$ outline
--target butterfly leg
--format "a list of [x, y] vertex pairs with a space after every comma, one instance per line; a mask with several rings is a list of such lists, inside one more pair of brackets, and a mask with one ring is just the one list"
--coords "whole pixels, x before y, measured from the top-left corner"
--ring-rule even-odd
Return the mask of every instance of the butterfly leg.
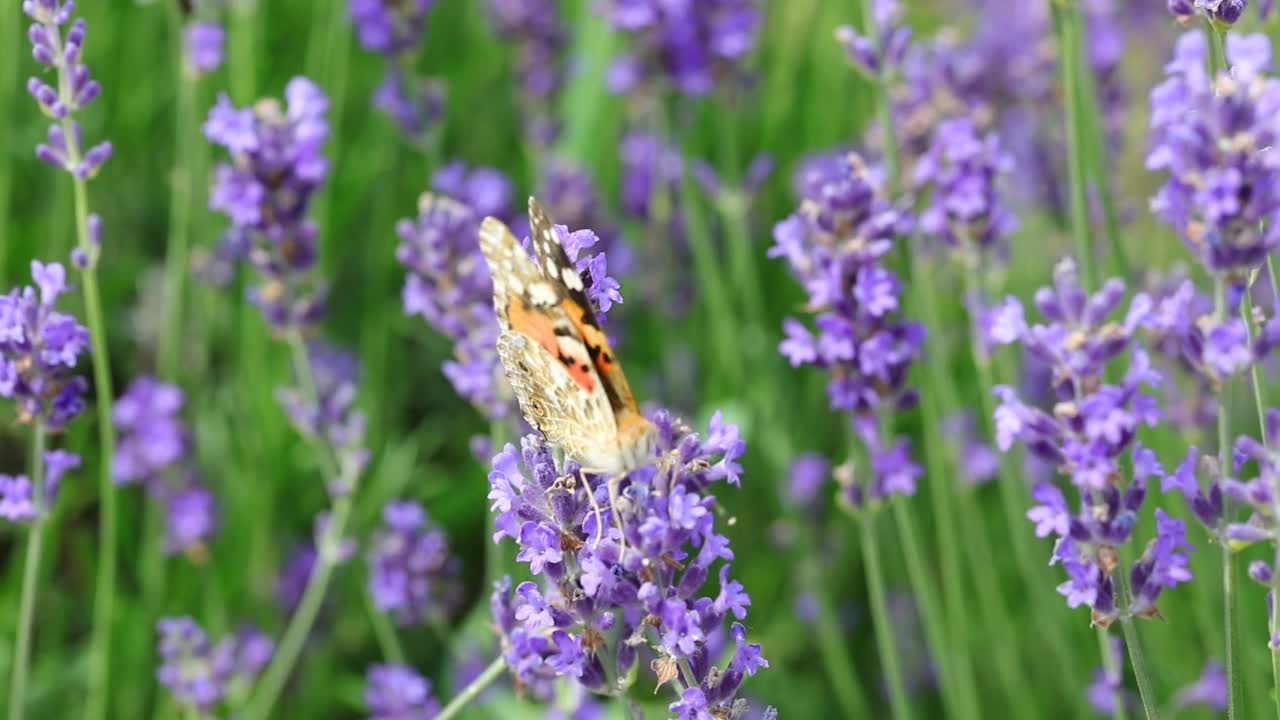
[[619, 488], [622, 481], [626, 479], [627, 473], [624, 472], [609, 479], [607, 484], [611, 509], [611, 513], [613, 517], [620, 536], [621, 548], [619, 563], [624, 559], [627, 549], [627, 542], [622, 524], [619, 499]]
[[602, 523], [602, 509], [595, 497], [593, 489], [587, 479], [587, 470], [581, 470], [579, 474], [587, 494], [589, 501], [593, 509], [596, 526], [596, 537], [593, 548], [598, 547], [600, 540], [604, 534], [604, 529]]

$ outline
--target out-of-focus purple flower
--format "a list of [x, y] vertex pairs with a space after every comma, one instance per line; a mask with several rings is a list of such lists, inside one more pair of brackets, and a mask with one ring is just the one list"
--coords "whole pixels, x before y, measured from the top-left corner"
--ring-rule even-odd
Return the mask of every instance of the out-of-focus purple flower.
[[[71, 19], [74, 3], [64, 0], [23, 0], [22, 10], [36, 22], [29, 27], [28, 34], [34, 59], [41, 64], [56, 70], [58, 75], [57, 89], [36, 77], [28, 78], [27, 89], [47, 116], [62, 122], [93, 101], [101, 92], [101, 85], [92, 78], [88, 66], [81, 62], [88, 25], [83, 18]], [[112, 144], [107, 140], [85, 150], [78, 123], [73, 121], [69, 138], [62, 124], [52, 123], [47, 130], [48, 143], [37, 146], [36, 154], [38, 158], [81, 179], [93, 178], [112, 153]], [[70, 24], [64, 35], [62, 25]], [[90, 264], [97, 258], [89, 258]]]
[[198, 73], [212, 73], [222, 64], [224, 57], [225, 32], [221, 25], [212, 22], [196, 21], [190, 23], [185, 27], [183, 35], [184, 47], [184, 60], [191, 70]]
[[383, 511], [384, 526], [375, 533], [368, 556], [369, 574], [368, 589], [378, 609], [394, 613], [400, 624], [407, 625], [445, 616], [460, 601], [461, 589], [457, 576], [459, 562], [450, 552], [445, 534], [430, 524], [422, 507], [412, 501], [395, 501], [387, 504]]
[[315, 546], [313, 542], [307, 542], [295, 548], [290, 554], [276, 582], [275, 595], [277, 603], [286, 611], [291, 613], [297, 608], [315, 566], [316, 558]]
[[117, 430], [117, 446], [113, 458], [112, 475], [117, 484], [148, 483], [163, 479], [164, 474], [183, 460], [191, 449], [191, 437], [180, 416], [184, 401], [183, 393], [177, 386], [161, 382], [149, 375], [134, 380], [113, 407], [112, 417]]
[[788, 473], [786, 496], [789, 502], [801, 507], [812, 509], [818, 501], [824, 485], [831, 477], [831, 462], [825, 457], [815, 453], [806, 453], [798, 456], [793, 460]]
[[396, 124], [407, 139], [421, 147], [430, 146], [432, 133], [436, 131], [445, 112], [445, 91], [442, 83], [434, 79], [418, 77], [408, 73], [395, 65], [387, 70], [383, 80], [374, 91], [373, 102], [375, 107], [388, 115]]
[[0, 397], [11, 398], [16, 402], [18, 421], [22, 423], [41, 423], [51, 432], [60, 431], [83, 410], [87, 381], [73, 372], [81, 356], [91, 350], [88, 330], [75, 318], [54, 309], [59, 296], [67, 290], [64, 268], [61, 264], [32, 261], [31, 268], [34, 285], [17, 288], [0, 297]]
[[321, 442], [333, 452], [338, 464], [339, 478], [330, 478], [330, 492], [336, 495], [344, 494], [351, 489], [345, 485], [362, 470], [369, 460], [369, 452], [365, 446], [366, 417], [356, 404], [359, 375], [359, 363], [355, 355], [347, 350], [319, 341], [307, 344], [308, 371], [295, 367], [294, 386], [276, 388], [277, 398], [294, 427], [304, 436]]
[[431, 682], [406, 665], [372, 665], [366, 674], [365, 703], [371, 720], [432, 720], [440, 711], [440, 705], [432, 693]]
[[[912, 405], [916, 395], [906, 385], [908, 369], [922, 350], [925, 328], [901, 317], [901, 282], [882, 262], [896, 240], [912, 226], [909, 216], [892, 205], [881, 192], [878, 178], [853, 154], [843, 164], [815, 166], [803, 180], [803, 198], [797, 211], [774, 227], [775, 244], [769, 251], [769, 257], [783, 257], [808, 294], [807, 308], [815, 312], [814, 331], [790, 317], [783, 324], [787, 337], [778, 348], [796, 366], [809, 363], [829, 372], [828, 396], [832, 408], [850, 413], [872, 459], [871, 496], [912, 491], [919, 470], [910, 460], [907, 444], [882, 437], [874, 416]], [[854, 491], [858, 503], [864, 496]]]
[[652, 207], [658, 194], [665, 193], [668, 206], [677, 191], [683, 176], [684, 168], [683, 160], [678, 150], [657, 135], [645, 131], [635, 130], [627, 133], [621, 141], [620, 150], [623, 172], [621, 191], [621, 201], [623, 209], [636, 217], [648, 219], [653, 215]]
[[902, 62], [911, 38], [911, 29], [901, 23], [901, 11], [897, 0], [875, 0], [876, 25], [879, 35], [874, 39], [861, 34], [851, 26], [842, 26], [836, 29], [836, 38], [844, 47], [850, 59], [858, 69], [873, 77], [877, 77], [887, 70], [897, 68]]
[[199, 550], [216, 530], [217, 510], [215, 497], [200, 484], [199, 476], [190, 463], [192, 444], [191, 434], [180, 416], [184, 400], [182, 392], [177, 386], [161, 382], [149, 375], [134, 380], [115, 404], [112, 416], [118, 433], [112, 471], [116, 484], [143, 484], [152, 500], [165, 508], [167, 535], [166, 552], [176, 553]]
[[961, 471], [959, 478], [964, 484], [975, 485], [986, 483], [995, 477], [999, 469], [1000, 458], [994, 447], [980, 437], [972, 415], [966, 412], [960, 412], [943, 419], [943, 429], [952, 453], [953, 462]]
[[271, 326], [279, 332], [299, 331], [317, 322], [325, 310], [326, 289], [311, 271], [317, 258], [317, 226], [307, 215], [312, 197], [327, 177], [329, 166], [321, 151], [329, 133], [327, 118], [328, 101], [317, 85], [302, 77], [295, 77], [286, 85], [284, 106], [274, 99], [263, 99], [248, 108], [236, 108], [225, 95], [220, 96], [203, 126], [208, 140], [229, 150], [233, 161], [217, 165], [209, 206], [224, 213], [232, 223], [228, 232], [247, 248], [245, 257], [259, 273], [262, 282], [248, 293]]
[[64, 450], [47, 451], [43, 457], [44, 468], [42, 488], [38, 492], [26, 475], [12, 476], [0, 474], [0, 517], [11, 522], [26, 522], [45, 516], [54, 505], [63, 478], [68, 471], [81, 467], [81, 460], [78, 455]]
[[1228, 706], [1229, 694], [1229, 681], [1221, 664], [1216, 660], [1211, 659], [1205, 665], [1201, 675], [1195, 682], [1179, 690], [1176, 694], [1173, 703], [1176, 708], [1185, 708], [1200, 705], [1220, 712]]
[[754, 47], [762, 14], [751, 0], [706, 0], [699, 2], [664, 2], [660, 0], [608, 0], [603, 9], [614, 29], [633, 38], [632, 46], [627, 53], [616, 58], [608, 74], [610, 90], [618, 94], [627, 94], [666, 82], [682, 94], [694, 96], [707, 95], [723, 83], [739, 76], [745, 71], [739, 66]]
[[[487, 9], [496, 34], [514, 48], [526, 137], [538, 146], [550, 146], [560, 133], [555, 109], [555, 99], [564, 82], [566, 71], [563, 55], [567, 36], [556, 3], [550, 0], [488, 0]], [[596, 227], [585, 222], [584, 226]]]
[[[734, 557], [726, 538], [716, 533], [713, 491], [718, 481], [732, 482], [737, 475], [731, 467], [745, 449], [736, 429], [715, 417], [704, 439], [662, 412], [654, 417], [657, 441], [653, 462], [618, 478], [611, 494], [608, 477], [585, 475], [574, 463], [560, 464], [537, 436], [525, 436], [520, 451], [508, 444], [494, 459], [490, 477], [492, 509], [497, 513], [495, 541], [510, 536], [522, 546], [520, 557], [545, 583], [523, 582], [513, 591], [509, 577], [496, 585], [491, 601], [495, 622], [502, 635], [503, 655], [512, 674], [525, 686], [538, 688], [567, 675], [589, 690], [611, 692], [607, 677], [627, 677], [644, 653], [650, 654], [660, 685], [672, 679], [677, 665], [692, 669], [684, 684], [700, 693], [680, 699], [706, 713], [727, 714], [744, 701], [734, 699], [742, 680], [766, 666], [758, 645], [746, 643], [744, 628], [734, 622], [729, 630], [738, 648], [725, 668], [712, 665], [720, 654], [709, 643], [730, 618], [742, 620], [751, 601], [741, 584], [730, 579], [727, 562]], [[699, 596], [716, 564], [719, 568], [719, 594]], [[601, 513], [598, 517], [586, 492], [594, 492]], [[606, 662], [617, 672], [605, 672]]]
[[1100, 714], [1112, 715], [1117, 711], [1117, 701], [1124, 703], [1128, 701], [1122, 675], [1108, 670], [1108, 666], [1123, 668], [1123, 642], [1117, 637], [1110, 637], [1105, 651], [1111, 655], [1110, 661], [1095, 669], [1092, 680], [1086, 691], [1086, 697], [1091, 707]]
[[412, 52], [421, 44], [426, 25], [427, 16], [434, 5], [434, 0], [349, 0], [348, 9], [360, 43], [366, 50], [394, 57], [407, 51]]
[[1003, 255], [1002, 241], [1016, 228], [1017, 222], [1012, 212], [1005, 206], [998, 186], [1001, 179], [1012, 168], [1012, 157], [1004, 151], [994, 133], [981, 134], [968, 118], [945, 121], [936, 130], [932, 145], [914, 164], [913, 181], [917, 188], [927, 189], [931, 201], [920, 217], [920, 229], [945, 243], [948, 247], [962, 251], [976, 264]]
[[167, 617], [156, 622], [159, 636], [157, 651], [161, 661], [157, 674], [158, 681], [166, 687], [180, 706], [202, 712], [213, 711], [226, 697], [247, 691], [257, 676], [270, 660], [275, 648], [273, 641], [252, 627], [246, 627], [213, 645], [203, 629], [190, 617]]
[[1227, 35], [1226, 54], [1234, 70], [1210, 78], [1204, 68], [1205, 44], [1203, 32], [1188, 32], [1179, 40], [1173, 61], [1166, 65], [1167, 79], [1151, 91], [1151, 149], [1146, 159], [1147, 168], [1167, 172], [1167, 179], [1152, 201], [1152, 209], [1176, 230], [1185, 243], [1210, 272], [1227, 275], [1229, 281], [1240, 285], [1249, 271], [1258, 267], [1280, 239], [1275, 220], [1280, 212], [1280, 162], [1270, 150], [1280, 139], [1280, 129], [1273, 120], [1280, 105], [1280, 81], [1262, 74], [1270, 66], [1270, 45], [1264, 36]]

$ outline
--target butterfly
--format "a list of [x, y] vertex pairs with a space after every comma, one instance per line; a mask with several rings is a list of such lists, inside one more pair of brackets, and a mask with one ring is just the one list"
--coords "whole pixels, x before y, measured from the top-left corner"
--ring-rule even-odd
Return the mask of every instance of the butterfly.
[[480, 246], [488, 264], [494, 287], [494, 307], [500, 329], [497, 348], [503, 367], [526, 421], [585, 470], [597, 474], [625, 474], [652, 458], [656, 434], [655, 426], [640, 412], [623, 370], [601, 327], [586, 292], [586, 282], [567, 255], [554, 224], [534, 197], [529, 198], [530, 239], [537, 257], [535, 261], [503, 222], [493, 217], [485, 217], [479, 233]]

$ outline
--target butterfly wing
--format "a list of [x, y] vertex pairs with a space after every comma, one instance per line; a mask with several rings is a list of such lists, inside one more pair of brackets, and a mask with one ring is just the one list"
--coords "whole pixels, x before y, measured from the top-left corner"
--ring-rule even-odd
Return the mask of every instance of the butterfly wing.
[[643, 418], [625, 375], [594, 312], [581, 275], [567, 255], [552, 221], [535, 198], [529, 197], [530, 234], [538, 259], [537, 267], [546, 281], [556, 287], [556, 293], [561, 296], [560, 304], [582, 339], [593, 366], [602, 381], [620, 426]]
[[503, 222], [491, 217], [485, 219], [480, 230], [480, 244], [493, 278], [495, 311], [501, 331], [498, 343], [499, 357], [527, 422], [584, 465], [593, 465], [596, 457], [617, 447], [617, 426], [605, 386], [594, 367], [585, 342], [562, 305], [566, 297], [562, 287], [546, 278]]

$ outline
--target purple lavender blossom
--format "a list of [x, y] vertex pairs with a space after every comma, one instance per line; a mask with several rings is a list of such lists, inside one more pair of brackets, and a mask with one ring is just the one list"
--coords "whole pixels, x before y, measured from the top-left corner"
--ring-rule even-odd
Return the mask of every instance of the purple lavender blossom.
[[158, 649], [161, 663], [156, 676], [181, 706], [202, 712], [213, 710], [229, 696], [248, 691], [256, 677], [271, 659], [275, 649], [274, 642], [252, 627], [246, 627], [212, 645], [203, 629], [190, 617], [161, 618], [157, 623]]
[[46, 515], [55, 503], [62, 479], [67, 472], [80, 467], [82, 461], [78, 455], [64, 450], [47, 451], [43, 456], [44, 468], [43, 486], [38, 495], [29, 478], [24, 475], [14, 476], [0, 475], [0, 517], [11, 522], [23, 522], [32, 521]]
[[[1086, 691], [1086, 697], [1091, 707], [1098, 713], [1108, 715], [1114, 714], [1117, 710], [1117, 700], [1127, 704], [1129, 698], [1125, 689], [1122, 674], [1108, 671], [1106, 662], [1094, 671], [1092, 680]], [[1123, 668], [1123, 643], [1118, 637], [1110, 637], [1106, 652], [1110, 653], [1112, 667]]]
[[360, 43], [366, 50], [392, 56], [415, 49], [421, 44], [426, 25], [427, 16], [434, 5], [434, 0], [409, 0], [405, 2], [390, 0], [349, 0], [348, 9]]
[[66, 120], [94, 100], [101, 92], [101, 85], [91, 77], [88, 66], [80, 62], [87, 32], [87, 24], [83, 18], [77, 18], [63, 34], [62, 26], [70, 22], [75, 3], [65, 0], [23, 0], [22, 10], [36, 22], [27, 30], [34, 59], [42, 65], [56, 69], [59, 77], [58, 90], [36, 77], [28, 78], [27, 89], [47, 116], [58, 121], [48, 127], [48, 142], [36, 147], [36, 156], [46, 163], [65, 170], [78, 179], [93, 178], [111, 154], [113, 145], [107, 140], [85, 150], [78, 122]]
[[[330, 478], [329, 492], [337, 496], [351, 490], [346, 485], [363, 470], [369, 459], [369, 452], [365, 445], [366, 417], [356, 404], [359, 373], [358, 358], [349, 351], [317, 340], [307, 345], [308, 369], [295, 368], [294, 386], [276, 388], [277, 399], [295, 428], [305, 437], [323, 444], [336, 458], [340, 478]], [[297, 375], [309, 371], [310, 377]]]
[[627, 94], [665, 82], [682, 94], [693, 96], [708, 95], [725, 80], [733, 80], [744, 72], [740, 65], [755, 46], [756, 34], [762, 18], [760, 11], [751, 0], [706, 0], [702, 2], [671, 3], [654, 0], [609, 0], [603, 8], [613, 28], [634, 38], [630, 52], [615, 59], [608, 73], [608, 88], [616, 94]]
[[375, 107], [388, 115], [396, 124], [405, 137], [420, 148], [428, 148], [445, 113], [445, 90], [443, 84], [434, 79], [415, 76], [393, 65], [387, 71], [383, 80], [373, 93], [373, 103]]
[[[534, 143], [544, 147], [552, 144], [560, 133], [554, 100], [564, 82], [566, 70], [563, 58], [567, 34], [555, 2], [551, 0], [487, 0], [487, 10], [496, 34], [514, 48], [526, 136]], [[584, 226], [596, 227], [586, 222]]]
[[842, 26], [836, 29], [836, 38], [845, 48], [850, 59], [858, 69], [873, 77], [878, 77], [887, 70], [898, 68], [902, 62], [912, 35], [911, 29], [901, 23], [901, 8], [896, 0], [875, 0], [874, 10], [879, 37], [874, 40], [861, 34], [851, 26]]
[[[1235, 24], [1239, 19], [1248, 5], [1248, 0], [1168, 0], [1167, 5], [1170, 13], [1180, 20], [1185, 21], [1193, 17], [1197, 14], [1201, 14], [1213, 22], [1215, 27], [1222, 28]], [[1260, 14], [1264, 20], [1270, 9], [1260, 5]]]
[[917, 188], [927, 189], [931, 201], [920, 217], [920, 229], [952, 249], [960, 251], [972, 264], [989, 260], [986, 255], [1004, 256], [1002, 244], [1018, 223], [1012, 212], [1003, 204], [998, 181], [1012, 168], [1012, 159], [1000, 146], [999, 138], [993, 133], [981, 134], [970, 120], [961, 117], [938, 125], [931, 147], [915, 162], [913, 182]]
[[[490, 477], [492, 508], [497, 513], [495, 541], [510, 536], [523, 547], [520, 556], [542, 583], [524, 582], [513, 589], [509, 578], [498, 583], [491, 601], [507, 665], [520, 683], [536, 689], [569, 674], [588, 690], [609, 691], [607, 677], [626, 678], [644, 653], [650, 653], [661, 685], [688, 668], [682, 684], [688, 688], [676, 702], [705, 713], [731, 714], [745, 709], [745, 700], [734, 698], [744, 678], [767, 666], [757, 645], [746, 642], [744, 627], [734, 621], [729, 631], [736, 648], [726, 667], [716, 667], [709, 639], [721, 631], [729, 616], [742, 621], [751, 602], [741, 584], [729, 578], [729, 565], [720, 563], [717, 595], [698, 596], [717, 561], [734, 559], [727, 539], [715, 532], [712, 491], [717, 481], [735, 482], [744, 445], [735, 428], [714, 417], [705, 439], [661, 412], [654, 418], [658, 442], [654, 462], [615, 480], [617, 500], [610, 505], [609, 478], [585, 476], [575, 464], [558, 465], [547, 446], [533, 434], [524, 438], [521, 451], [509, 444], [494, 459]], [[585, 493], [593, 491], [604, 512], [598, 518]]]
[[118, 433], [116, 450], [113, 457], [112, 476], [118, 485], [143, 484], [153, 501], [164, 507], [167, 531], [166, 551], [171, 554], [200, 550], [216, 531], [217, 509], [215, 497], [202, 485], [192, 462], [192, 436], [180, 416], [184, 401], [182, 392], [177, 386], [161, 382], [152, 377], [144, 376], [133, 381], [113, 407], [112, 417]]
[[11, 398], [16, 402], [19, 423], [39, 423], [52, 432], [59, 432], [84, 409], [85, 378], [73, 373], [80, 357], [91, 349], [88, 330], [73, 317], [54, 309], [59, 296], [67, 290], [64, 268], [61, 264], [32, 261], [31, 268], [34, 286], [16, 288], [0, 298], [0, 397]]
[[325, 309], [326, 289], [311, 271], [317, 258], [317, 226], [307, 215], [312, 197], [328, 175], [328, 162], [321, 152], [330, 128], [327, 121], [328, 101], [317, 85], [304, 78], [295, 76], [285, 88], [286, 106], [273, 99], [263, 99], [249, 108], [236, 108], [225, 95], [220, 96], [203, 126], [208, 140], [229, 150], [233, 162], [218, 164], [209, 206], [224, 213], [231, 222], [230, 235], [247, 250], [245, 256], [258, 271], [262, 283], [248, 293], [271, 326], [279, 332], [297, 331], [317, 323]]
[[376, 607], [382, 611], [393, 612], [401, 625], [408, 625], [447, 615], [461, 598], [461, 588], [457, 577], [459, 562], [450, 552], [445, 534], [430, 524], [422, 506], [412, 501], [395, 501], [387, 504], [383, 511], [384, 526], [376, 532], [368, 555], [369, 573], [368, 587]]
[[[831, 408], [851, 413], [855, 429], [871, 455], [870, 499], [897, 492], [912, 494], [921, 471], [910, 459], [908, 441], [882, 437], [878, 416], [913, 405], [916, 395], [906, 384], [908, 369], [922, 350], [925, 328], [901, 317], [901, 282], [882, 262], [897, 238], [909, 230], [912, 220], [883, 197], [878, 177], [854, 154], [837, 166], [815, 166], [804, 180], [801, 208], [774, 227], [775, 243], [768, 256], [785, 258], [808, 295], [807, 307], [815, 312], [814, 330], [792, 317], [784, 322], [785, 337], [778, 349], [794, 366], [813, 365], [829, 372], [828, 396]], [[861, 488], [847, 487], [848, 497], [855, 505], [867, 499]]]
[[1274, 118], [1280, 103], [1280, 81], [1262, 74], [1271, 66], [1271, 48], [1266, 36], [1227, 34], [1226, 51], [1232, 70], [1210, 78], [1204, 68], [1205, 48], [1203, 33], [1195, 32], [1183, 35], [1166, 70], [1169, 78], [1152, 90], [1151, 148], [1146, 161], [1147, 168], [1167, 172], [1167, 179], [1152, 201], [1152, 209], [1176, 230], [1192, 252], [1212, 273], [1224, 275], [1234, 284], [1242, 283], [1247, 272], [1259, 266], [1280, 238], [1275, 220], [1280, 211], [1280, 163], [1269, 149], [1280, 140]]
[[190, 70], [196, 73], [207, 74], [216, 71], [224, 59], [225, 32], [221, 25], [212, 22], [196, 21], [188, 24], [183, 32], [184, 52], [184, 60]]
[[1185, 708], [1201, 706], [1220, 712], [1227, 708], [1229, 696], [1229, 681], [1221, 663], [1212, 659], [1205, 664], [1201, 676], [1193, 683], [1180, 689], [1176, 694], [1173, 703], [1176, 708]]
[[371, 720], [432, 720], [440, 711], [440, 705], [433, 695], [431, 682], [406, 665], [373, 665], [368, 670], [366, 679], [365, 702]]
[[972, 414], [965, 412], [959, 412], [943, 419], [944, 434], [948, 438], [954, 464], [960, 471], [959, 480], [968, 485], [981, 485], [994, 479], [999, 469], [999, 454], [990, 444], [982, 439]]

